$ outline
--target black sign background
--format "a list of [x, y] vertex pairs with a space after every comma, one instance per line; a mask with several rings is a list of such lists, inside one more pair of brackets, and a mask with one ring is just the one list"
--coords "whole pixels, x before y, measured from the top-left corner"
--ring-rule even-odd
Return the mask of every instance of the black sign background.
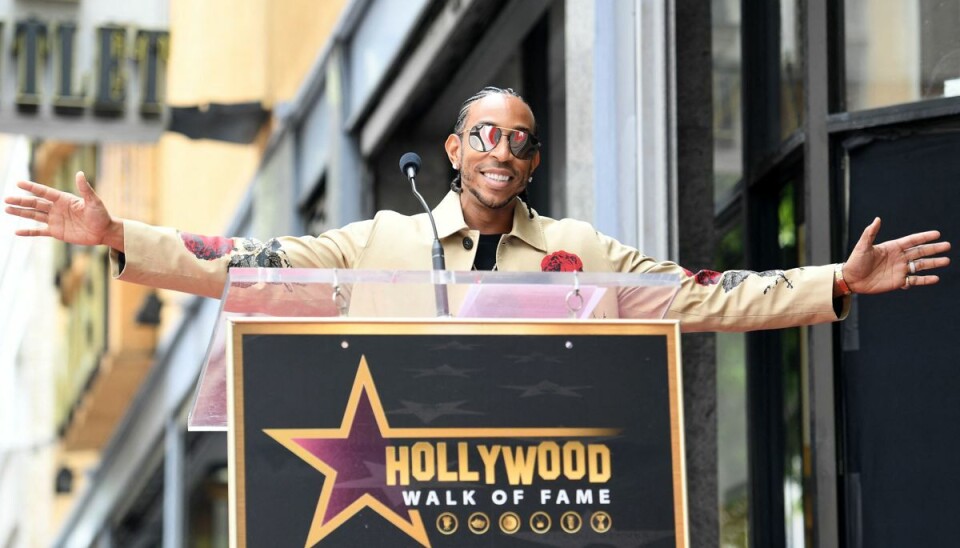
[[[673, 325], [656, 335], [587, 335], [575, 324], [559, 326], [571, 334], [529, 334], [528, 326], [513, 326], [517, 334], [481, 335], [435, 335], [421, 327], [421, 334], [306, 334], [256, 333], [256, 324], [243, 326], [242, 357], [233, 367], [242, 369], [242, 416], [234, 410], [233, 422], [244, 429], [241, 475], [246, 510], [237, 518], [249, 546], [304, 546], [325, 479], [322, 473], [262, 431], [271, 428], [340, 428], [362, 357], [366, 359], [390, 428], [620, 428], [622, 434], [614, 438], [574, 438], [586, 443], [604, 443], [610, 448], [612, 477], [606, 484], [535, 479], [531, 486], [508, 486], [501, 468], [496, 485], [433, 483], [409, 487], [440, 490], [441, 506], [418, 506], [432, 546], [678, 546], [675, 512], [684, 508], [675, 490], [674, 475], [683, 465], [673, 459], [668, 352]], [[370, 508], [362, 510], [322, 540], [320, 546], [417, 546], [421, 545]], [[593, 488], [594, 504], [540, 505], [539, 489], [567, 489], [571, 494], [578, 488]], [[456, 495], [466, 488], [476, 490], [476, 506], [446, 506], [442, 492], [450, 488]], [[569, 438], [513, 438], [468, 441], [527, 447], [551, 439], [561, 444]], [[525, 489], [523, 502], [496, 505], [489, 498], [495, 489]], [[566, 533], [558, 525], [559, 516], [570, 509], [582, 515], [584, 525], [577, 533]], [[515, 511], [524, 523], [519, 532], [505, 535], [496, 524], [500, 514]], [[490, 530], [479, 536], [466, 527], [467, 517], [478, 510], [490, 516]], [[541, 509], [554, 521], [551, 530], [544, 534], [533, 533], [526, 520]], [[437, 531], [437, 516], [450, 511], [460, 520], [459, 530], [448, 536]], [[589, 515], [599, 510], [611, 515], [612, 528], [603, 534], [590, 530]], [[395, 445], [444, 441], [453, 446], [463, 438], [394, 440]], [[599, 504], [596, 497], [598, 489], [610, 489], [610, 505]], [[422, 404], [434, 412], [411, 413], [410, 402]], [[444, 415], [437, 404], [453, 403]]]

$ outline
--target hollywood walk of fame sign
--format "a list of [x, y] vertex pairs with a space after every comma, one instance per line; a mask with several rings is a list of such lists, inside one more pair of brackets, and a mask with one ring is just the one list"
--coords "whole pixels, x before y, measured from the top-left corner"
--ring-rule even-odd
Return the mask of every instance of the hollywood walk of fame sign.
[[233, 321], [230, 374], [231, 536], [236, 546], [395, 546], [628, 545], [687, 546], [682, 427], [677, 324], [672, 322], [571, 322], [461, 321], [391, 322], [331, 321], [303, 322], [244, 319]]

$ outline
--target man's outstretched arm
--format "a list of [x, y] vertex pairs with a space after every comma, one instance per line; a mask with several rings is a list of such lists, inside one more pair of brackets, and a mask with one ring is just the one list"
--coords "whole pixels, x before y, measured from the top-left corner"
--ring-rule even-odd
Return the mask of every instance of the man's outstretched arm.
[[87, 180], [83, 172], [77, 172], [75, 180], [78, 196], [33, 182], [21, 181], [17, 183], [18, 187], [30, 193], [28, 196], [9, 196], [5, 198], [6, 207], [5, 211], [9, 214], [43, 223], [43, 227], [17, 230], [16, 234], [22, 236], [47, 236], [69, 243], [81, 245], [106, 245], [120, 252], [124, 252], [124, 232], [123, 221], [112, 217]]
[[371, 227], [371, 221], [354, 223], [342, 229], [332, 230], [318, 237], [278, 237], [265, 242], [249, 238], [209, 237], [112, 217], [82, 173], [76, 175], [77, 196], [36, 183], [23, 181], [17, 184], [30, 195], [6, 197], [7, 213], [42, 223], [46, 226], [17, 230], [16, 234], [22, 236], [44, 236], [79, 245], [105, 245], [111, 248], [112, 275], [120, 280], [216, 298], [222, 294], [228, 270], [234, 267], [291, 267], [350, 268], [367, 240]]
[[[735, 270], [724, 272], [704, 270], [694, 273], [671, 262], [659, 262], [611, 238], [600, 235], [601, 244], [615, 271], [682, 274], [680, 291], [670, 307], [668, 318], [681, 319], [683, 331], [744, 331], [798, 326], [835, 320], [844, 317], [850, 303], [849, 299], [836, 300], [847, 293], [876, 294], [907, 287], [935, 285], [940, 279], [930, 271], [950, 265], [950, 258], [942, 256], [952, 248], [948, 241], [939, 241], [941, 234], [935, 230], [916, 233], [875, 244], [881, 221], [876, 218], [864, 231], [847, 260], [840, 264], [765, 271]], [[631, 297], [621, 297], [621, 316], [630, 317]], [[840, 267], [847, 290], [838, 282], [835, 272]]]

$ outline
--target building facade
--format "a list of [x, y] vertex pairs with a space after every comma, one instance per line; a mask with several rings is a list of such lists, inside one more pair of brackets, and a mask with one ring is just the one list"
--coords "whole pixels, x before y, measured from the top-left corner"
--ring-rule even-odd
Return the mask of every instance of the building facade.
[[[697, 268], [762, 270], [842, 261], [872, 214], [884, 216], [885, 236], [937, 226], [946, 234], [957, 223], [948, 206], [957, 195], [951, 151], [957, 112], [956, 7], [952, 2], [861, 0], [799, 2], [598, 0], [355, 0], [332, 3], [258, 1], [240, 12], [226, 2], [170, 3], [171, 41], [167, 95], [171, 105], [258, 102], [273, 114], [250, 145], [228, 145], [167, 134], [152, 148], [112, 145], [68, 151], [58, 165], [95, 164], [103, 193], [131, 215], [198, 233], [269, 237], [281, 234], [315, 234], [390, 208], [410, 215], [420, 210], [396, 167], [402, 153], [415, 150], [424, 159], [418, 182], [429, 203], [439, 202], [453, 176], [442, 148], [463, 99], [486, 85], [512, 87], [527, 99], [536, 114], [543, 159], [529, 190], [532, 205], [545, 216], [579, 218], [653, 256]], [[943, 299], [958, 289], [947, 273], [937, 290], [859, 299], [846, 323], [758, 333], [683, 336], [684, 407], [692, 546], [899, 546], [918, 533], [931, 546], [950, 535], [949, 513], [957, 508], [944, 442], [960, 423], [948, 395], [958, 380], [948, 369], [957, 351], [941, 339], [951, 314]], [[96, 448], [95, 467], [56, 531], [55, 546], [223, 546], [226, 542], [226, 438], [219, 432], [186, 432], [185, 423], [219, 303], [212, 300], [103, 285], [105, 323], [94, 368], [105, 371], [105, 358], [128, 346], [137, 365], [149, 354], [130, 400]], [[140, 333], [129, 316], [162, 301], [155, 331]], [[96, 383], [85, 383], [67, 408], [78, 409], [98, 399]], [[926, 368], [922, 383], [897, 366], [915, 358]], [[84, 426], [76, 417], [61, 430], [61, 445]], [[86, 268], [104, 264], [95, 252], [86, 252]], [[905, 355], [904, 338], [924, 342]], [[901, 462], [921, 455], [922, 470]], [[870, 372], [881, 371], [894, 381], [880, 381]]]

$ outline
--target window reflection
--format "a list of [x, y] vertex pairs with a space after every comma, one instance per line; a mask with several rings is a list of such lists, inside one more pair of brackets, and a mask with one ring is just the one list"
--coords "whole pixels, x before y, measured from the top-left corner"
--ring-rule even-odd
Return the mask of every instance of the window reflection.
[[[717, 384], [718, 466], [720, 545], [724, 548], [746, 548], [749, 544], [749, 487], [746, 379], [746, 336], [742, 333], [716, 333]], [[744, 245], [743, 224], [739, 222], [728, 229], [720, 240], [715, 265], [722, 270], [742, 268], [744, 263]]]
[[307, 203], [301, 207], [301, 214], [304, 224], [304, 233], [311, 235], [318, 235], [332, 228], [326, 216], [327, 208], [325, 201], [326, 196], [325, 191], [325, 176], [316, 186], [316, 190]]
[[[806, 356], [804, 350], [806, 346], [804, 327], [778, 330], [780, 340], [782, 371], [784, 438], [783, 464], [784, 524], [786, 547], [805, 547], [806, 527], [804, 516], [804, 470], [803, 461], [805, 457], [806, 438], [804, 434], [804, 420]], [[798, 266], [803, 253], [802, 242], [798, 237], [802, 232], [802, 216], [797, 189], [801, 185], [798, 181], [789, 183], [780, 190], [778, 209], [778, 243], [780, 258], [779, 263], [784, 269]]]
[[228, 472], [225, 464], [211, 469], [189, 495], [188, 509], [189, 523], [189, 534], [188, 546], [196, 548], [227, 548], [229, 544]]
[[741, 39], [740, 0], [712, 0], [712, 15], [714, 146], [714, 198], [718, 211], [730, 200], [735, 186], [742, 176], [741, 56]]
[[960, 2], [937, 0], [844, 0], [846, 90], [847, 110], [859, 110], [912, 102], [960, 94]]
[[780, 104], [781, 108], [780, 133], [781, 139], [785, 139], [801, 126], [803, 118], [803, 63], [801, 46], [803, 34], [802, 22], [803, 18], [799, 16], [799, 6], [797, 0], [780, 0]]
[[[747, 548], [749, 544], [749, 485], [746, 383], [746, 336], [741, 333], [717, 333], [716, 338], [718, 449], [717, 462], [718, 472], [720, 544], [724, 548]], [[712, 0], [711, 9], [712, 18], [714, 143], [714, 207], [719, 212], [735, 201], [737, 184], [742, 179], [743, 139], [741, 104], [742, 63], [741, 58], [741, 23], [740, 0]], [[715, 267], [720, 270], [739, 269], [745, 265], [743, 222], [739, 218], [723, 230], [716, 256]]]

